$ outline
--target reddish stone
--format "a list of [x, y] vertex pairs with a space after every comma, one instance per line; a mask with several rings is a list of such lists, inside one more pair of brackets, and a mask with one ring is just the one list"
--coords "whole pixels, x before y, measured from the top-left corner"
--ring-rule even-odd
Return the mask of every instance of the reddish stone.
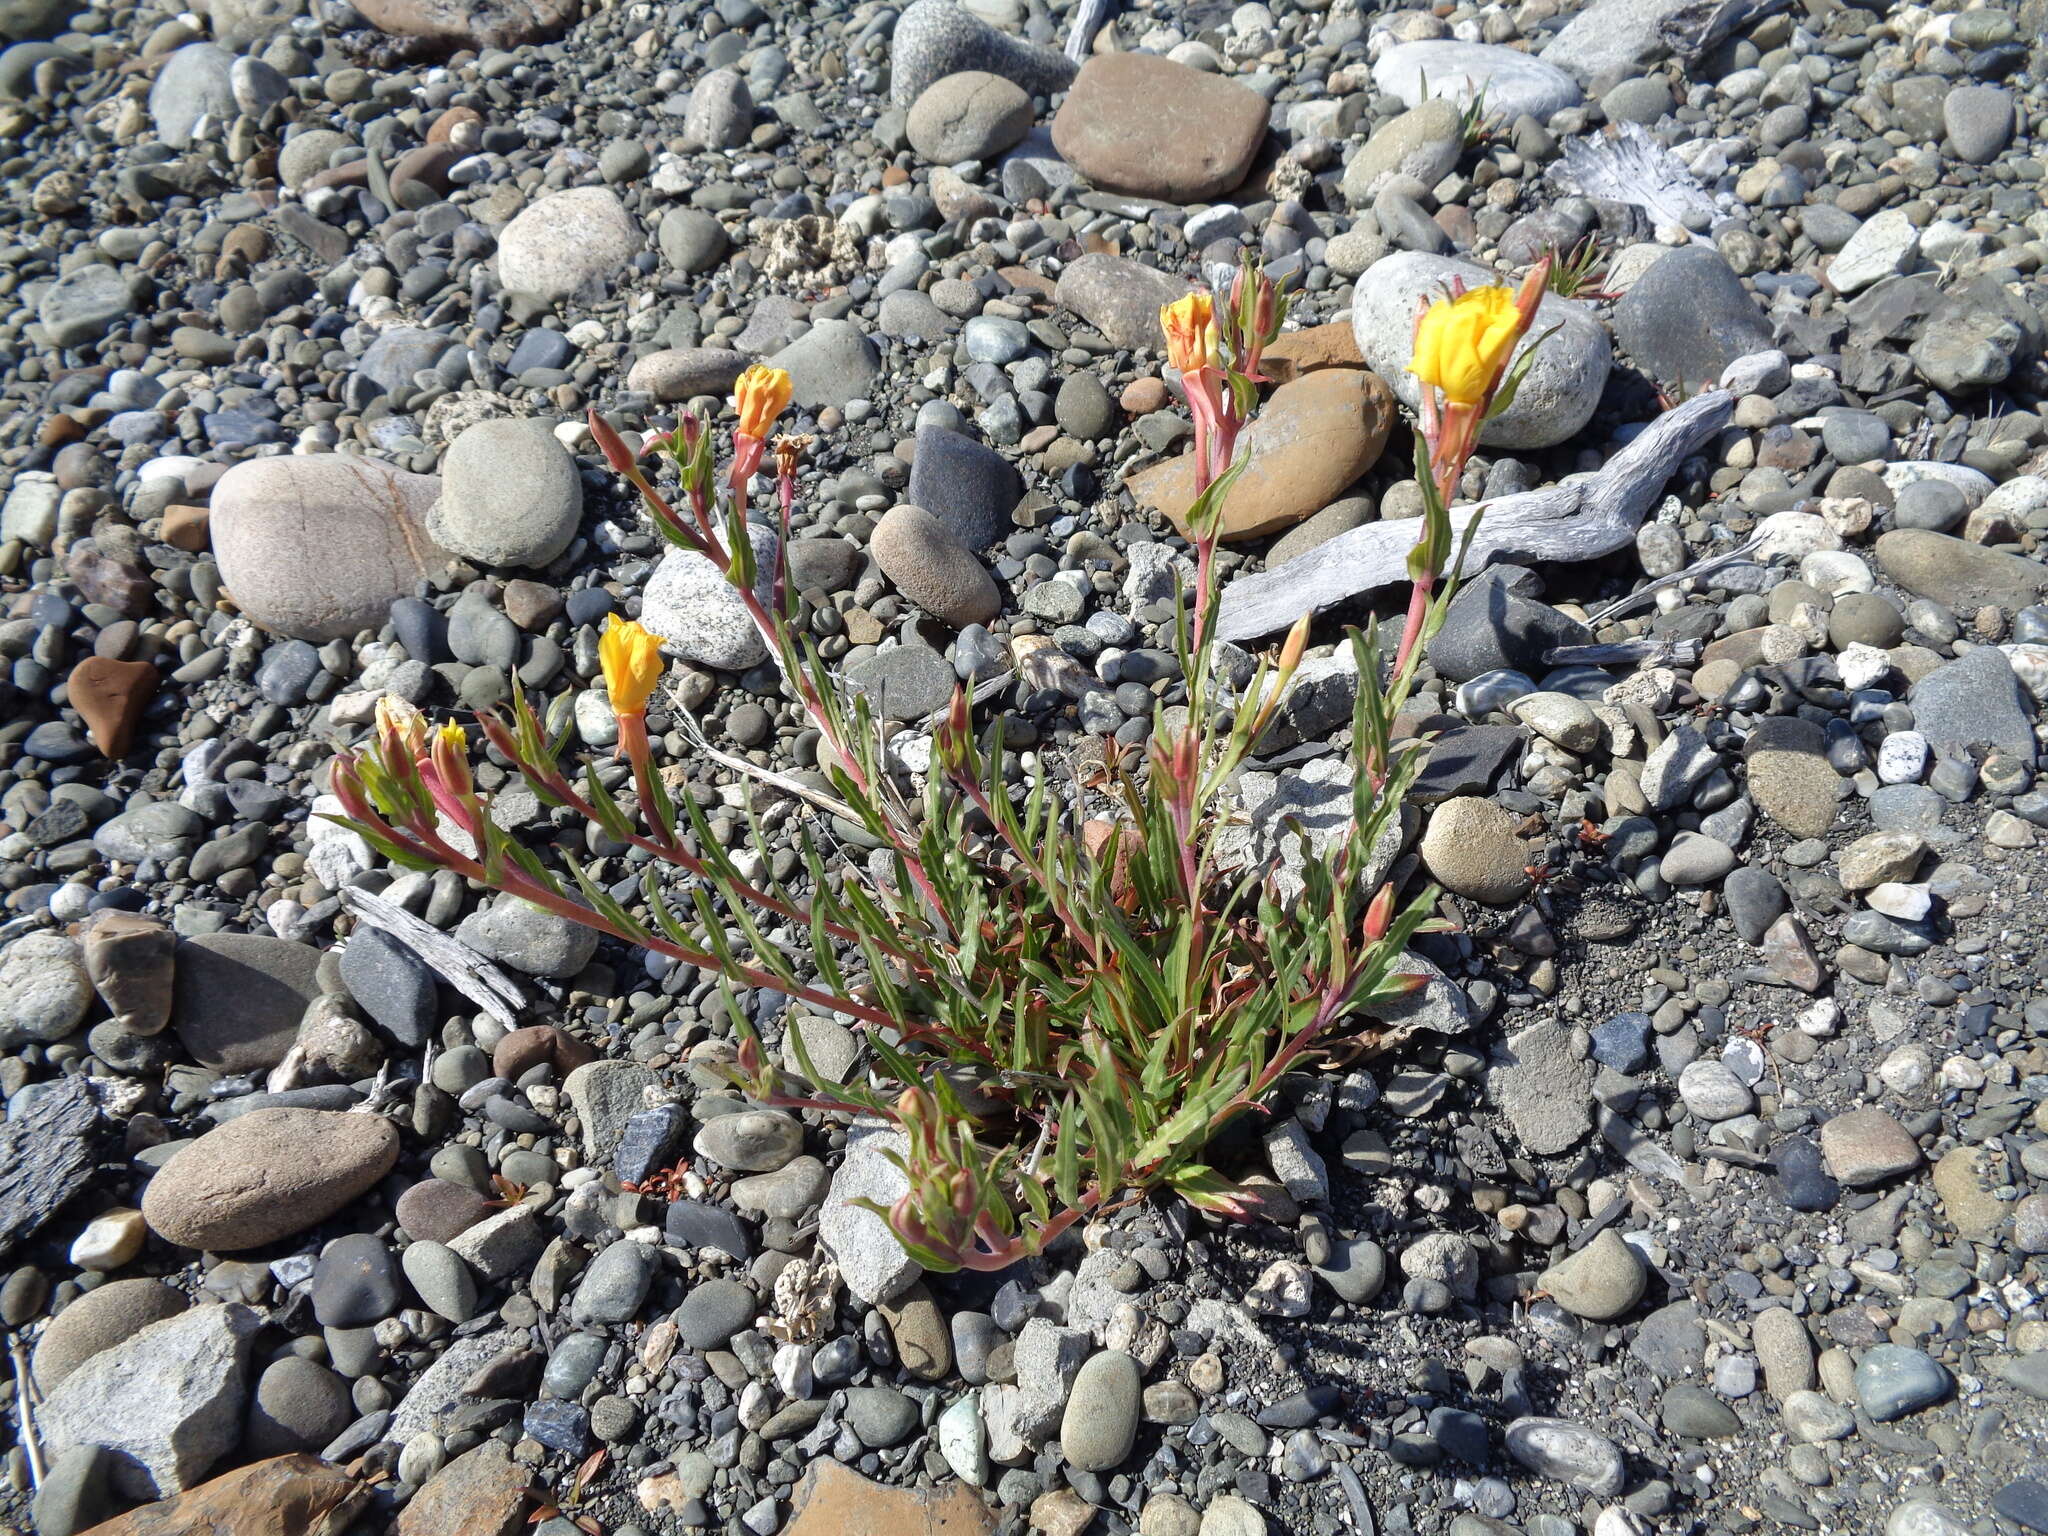
[[456, 106], [448, 109], [437, 117], [426, 135], [426, 144], [437, 145], [449, 143], [458, 129], [468, 125], [482, 125], [484, 118], [476, 109], [465, 106]]
[[1264, 352], [1262, 370], [1276, 382], [1284, 382], [1303, 373], [1334, 367], [1362, 368], [1366, 366], [1352, 325], [1345, 321], [1311, 327], [1282, 335]]
[[816, 1460], [794, 1494], [791, 1519], [784, 1529], [784, 1536], [990, 1536], [996, 1526], [992, 1516], [975, 1494], [962, 1483], [951, 1482], [943, 1499], [930, 1492], [875, 1484], [833, 1460]]
[[139, 617], [150, 611], [153, 584], [145, 572], [101, 553], [87, 542], [72, 546], [66, 557], [66, 572], [88, 602], [99, 604], [131, 617]]
[[159, 673], [151, 663], [94, 656], [83, 659], [71, 672], [66, 685], [70, 704], [84, 722], [90, 739], [106, 758], [117, 759], [127, 755], [135, 732], [159, 685]]
[[[390, 169], [389, 182], [392, 193], [402, 207], [421, 206], [444, 197], [450, 188], [448, 173], [451, 167], [463, 158], [464, 152], [451, 144], [428, 143], [402, 154]], [[425, 188], [424, 194], [408, 199], [405, 190], [414, 184]]]
[[503, 1036], [493, 1050], [492, 1065], [494, 1075], [514, 1081], [537, 1065], [546, 1064], [552, 1067], [557, 1079], [565, 1078], [574, 1068], [596, 1060], [598, 1053], [588, 1044], [552, 1025], [534, 1025], [513, 1030]]
[[491, 1440], [454, 1460], [433, 1475], [398, 1517], [397, 1536], [509, 1536], [524, 1528], [530, 1478], [523, 1469], [512, 1464], [502, 1442]]
[[[1248, 464], [1224, 501], [1220, 537], [1227, 542], [1279, 531], [1315, 514], [1335, 500], [1380, 457], [1395, 416], [1391, 392], [1377, 376], [1364, 370], [1331, 368], [1305, 374], [1275, 390], [1244, 437], [1249, 449]], [[1184, 520], [1194, 501], [1193, 454], [1140, 470], [1126, 482], [1139, 505], [1159, 509], [1185, 533]]]
[[351, 1526], [368, 1491], [341, 1469], [306, 1453], [273, 1458], [231, 1471], [169, 1499], [147, 1504], [92, 1528], [83, 1536], [337, 1536]]
[[1172, 399], [1171, 392], [1163, 380], [1155, 377], [1140, 377], [1126, 386], [1119, 397], [1119, 405], [1128, 415], [1137, 416], [1151, 414], [1168, 406]]

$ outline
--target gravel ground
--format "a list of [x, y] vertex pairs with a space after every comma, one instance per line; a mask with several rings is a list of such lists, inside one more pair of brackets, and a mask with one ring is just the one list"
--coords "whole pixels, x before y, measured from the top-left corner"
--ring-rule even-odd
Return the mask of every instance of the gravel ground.
[[[1912, 1536], [2048, 1532], [2048, 1001], [2041, 993], [2048, 533], [2048, 117], [2043, 6], [1684, 8], [1662, 0], [1398, 10], [1346, 1], [1110, 8], [1006, 0], [577, 7], [573, 0], [213, 0], [202, 9], [0, 0], [0, 1317], [15, 1348], [0, 1519], [35, 1532], [746, 1533], [1738, 1533], [1764, 1528]], [[1298, 868], [1342, 825], [1351, 787], [1349, 626], [1406, 601], [1382, 580], [1415, 515], [1407, 322], [1419, 295], [1567, 256], [1540, 362], [1471, 465], [1466, 494], [1579, 507], [1564, 539], [1509, 541], [1452, 605], [1402, 729], [1435, 738], [1392, 879], [1436, 886], [1459, 931], [1417, 941], [1417, 998], [1214, 1150], [1261, 1194], [1262, 1221], [1223, 1226], [1169, 1199], [1130, 1208], [1000, 1276], [923, 1276], [853, 1199], [893, 1192], [876, 1130], [745, 1103], [724, 1076], [734, 1024], [713, 979], [440, 876], [396, 872], [330, 822], [329, 767], [390, 696], [457, 719], [526, 688], [597, 752], [617, 739], [596, 658], [608, 614], [642, 617], [672, 657], [650, 725], [721, 840], [785, 877], [804, 835], [858, 862], [858, 837], [693, 750], [684, 713], [716, 748], [785, 774], [815, 772], [818, 746], [717, 577], [663, 546], [596, 454], [584, 412], [639, 430], [723, 401], [750, 362], [787, 368], [811, 449], [787, 558], [820, 651], [894, 723], [905, 785], [956, 683], [981, 683], [1026, 768], [1139, 754], [1169, 676], [1189, 430], [1155, 312], [1250, 247], [1297, 295], [1222, 553], [1226, 631], [1253, 653], [1310, 604], [1321, 613], [1301, 684], [1239, 783], [1248, 849]], [[637, 900], [636, 856], [479, 764], [501, 825]], [[857, 1034], [758, 991], [739, 1002], [771, 1047], [842, 1079], [868, 1069]], [[389, 913], [492, 984], [458, 989]]]

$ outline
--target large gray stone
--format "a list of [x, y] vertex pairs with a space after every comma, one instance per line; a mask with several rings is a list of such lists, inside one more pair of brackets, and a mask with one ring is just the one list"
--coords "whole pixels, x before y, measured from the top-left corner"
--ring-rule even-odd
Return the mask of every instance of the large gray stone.
[[819, 1217], [819, 1240], [836, 1261], [849, 1291], [872, 1305], [895, 1299], [922, 1276], [923, 1267], [910, 1257], [884, 1219], [854, 1200], [871, 1200], [886, 1209], [908, 1190], [907, 1176], [887, 1154], [907, 1155], [908, 1143], [904, 1135], [868, 1121], [849, 1129], [845, 1153]]
[[116, 323], [135, 312], [138, 304], [130, 281], [114, 266], [89, 262], [64, 275], [46, 289], [37, 305], [37, 318], [53, 347], [64, 349], [81, 347], [100, 338]]
[[772, 367], [783, 369], [790, 374], [793, 403], [804, 408], [840, 407], [865, 394], [880, 372], [880, 359], [875, 347], [855, 322], [845, 319], [818, 320], [806, 334], [782, 349], [769, 360]]
[[231, 80], [235, 57], [230, 51], [210, 42], [193, 42], [175, 51], [160, 67], [150, 90], [149, 109], [158, 137], [175, 149], [187, 148], [202, 117], [211, 117], [219, 134], [238, 113]]
[[895, 23], [891, 49], [891, 102], [908, 109], [929, 86], [944, 76], [974, 69], [1005, 77], [1035, 95], [1047, 95], [1067, 87], [1077, 66], [1056, 49], [1033, 45], [1005, 34], [952, 0], [915, 0]]
[[1916, 728], [1938, 752], [1961, 756], [1999, 751], [2031, 765], [2036, 751], [2031, 697], [2021, 685], [2006, 655], [1996, 647], [1982, 646], [1934, 670], [1916, 682], [1908, 694]]
[[447, 550], [488, 565], [544, 566], [564, 552], [574, 537], [582, 516], [583, 494], [576, 463], [545, 420], [504, 418], [479, 422], [465, 429], [450, 447], [442, 463], [442, 495], [428, 516], [428, 533]]
[[[672, 549], [663, 556], [643, 592], [640, 623], [663, 640], [667, 653], [711, 667], [739, 672], [767, 660], [768, 650], [742, 599], [722, 570], [704, 557], [688, 550]], [[756, 524], [748, 526], [757, 561], [755, 593], [764, 605], [771, 602], [778, 537], [772, 530]]]
[[319, 643], [382, 627], [393, 601], [412, 594], [421, 580], [444, 569], [449, 557], [426, 532], [426, 519], [442, 487], [438, 477], [412, 474], [357, 455], [287, 455], [245, 460], [221, 476], [211, 499], [210, 537], [222, 580], [242, 612], [259, 625], [289, 637]]
[[1571, 73], [1585, 85], [1601, 87], [1640, 72], [1670, 53], [1661, 28], [1691, 0], [1595, 0], [1561, 29], [1541, 51], [1540, 58]]
[[1717, 380], [1732, 361], [1772, 346], [1772, 328], [1759, 307], [1717, 249], [1689, 244], [1658, 257], [1635, 281], [1613, 310], [1614, 336], [1624, 351], [1653, 377], [1674, 385], [1699, 386]]
[[605, 284], [618, 275], [645, 244], [644, 232], [609, 187], [580, 187], [553, 193], [536, 201], [507, 225], [499, 237], [498, 268], [501, 285], [509, 291], [528, 293], [554, 304], [580, 294], [601, 292]]
[[[1535, 325], [1516, 350], [1517, 358], [1551, 327], [1559, 328], [1542, 343], [1513, 403], [1483, 427], [1479, 441], [1489, 446], [1510, 449], [1554, 446], [1583, 429], [1597, 405], [1611, 365], [1612, 353], [1606, 329], [1592, 312], [1577, 302], [1546, 294], [1539, 307]], [[1401, 252], [1376, 263], [1356, 283], [1353, 305], [1353, 332], [1368, 366], [1382, 377], [1411, 411], [1418, 409], [1422, 386], [1409, 370], [1417, 301], [1438, 296], [1453, 276], [1474, 288], [1499, 281], [1497, 274], [1474, 263], [1417, 252]]]
[[147, 1326], [122, 1343], [97, 1353], [68, 1375], [45, 1399], [36, 1417], [46, 1451], [56, 1456], [79, 1445], [100, 1446], [110, 1453], [114, 1484], [130, 1498], [146, 1500], [168, 1497], [195, 1485], [242, 1437], [249, 1344], [261, 1321], [256, 1313], [237, 1305], [202, 1306]]
[[1510, 123], [1524, 113], [1544, 122], [1554, 113], [1579, 104], [1584, 96], [1576, 80], [1562, 68], [1510, 47], [1448, 40], [1425, 40], [1401, 44], [1388, 50], [1373, 66], [1373, 83], [1411, 108], [1428, 99], [1448, 99], [1461, 105], [1483, 96], [1484, 113]]
[[1055, 292], [1056, 302], [1084, 319], [1118, 347], [1164, 351], [1165, 337], [1159, 318], [1160, 308], [1185, 296], [1191, 290], [1185, 280], [1125, 257], [1091, 252], [1069, 263], [1060, 275]]

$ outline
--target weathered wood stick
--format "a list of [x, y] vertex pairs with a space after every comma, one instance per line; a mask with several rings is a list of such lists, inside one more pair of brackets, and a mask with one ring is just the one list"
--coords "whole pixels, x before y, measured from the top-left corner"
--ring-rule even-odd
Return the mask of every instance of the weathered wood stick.
[[[1468, 559], [1467, 576], [1495, 560], [1578, 561], [1606, 555], [1628, 543], [1666, 481], [1684, 460], [1705, 446], [1730, 421], [1733, 395], [1718, 390], [1700, 394], [1651, 422], [1589, 479], [1451, 509], [1454, 537], [1461, 537], [1465, 523], [1477, 512], [1481, 517]], [[1367, 591], [1406, 580], [1406, 559], [1420, 528], [1418, 520], [1367, 523], [1340, 535], [1273, 570], [1239, 578], [1222, 592], [1218, 632], [1224, 640], [1240, 642], [1283, 631], [1304, 613], [1319, 612]]]
[[346, 886], [338, 894], [342, 905], [366, 925], [383, 931], [416, 953], [423, 961], [487, 1014], [509, 1027], [518, 1027], [526, 999], [524, 992], [500, 967], [454, 936], [443, 933], [385, 898]]
[[83, 1074], [65, 1078], [36, 1096], [0, 1128], [0, 1256], [33, 1233], [89, 1183], [96, 1166], [103, 1111]]
[[1076, 11], [1065, 49], [1066, 56], [1077, 64], [1086, 62], [1098, 31], [1116, 14], [1120, 0], [1082, 0]]

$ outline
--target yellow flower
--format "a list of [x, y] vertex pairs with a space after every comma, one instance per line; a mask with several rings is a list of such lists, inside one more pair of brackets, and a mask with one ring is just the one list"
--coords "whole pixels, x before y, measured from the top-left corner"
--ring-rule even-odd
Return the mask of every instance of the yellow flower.
[[738, 378], [735, 388], [735, 402], [739, 415], [738, 434], [764, 441], [776, 419], [789, 404], [792, 396], [792, 383], [788, 372], [756, 364], [748, 368]]
[[643, 714], [650, 694], [662, 676], [665, 665], [659, 649], [663, 641], [636, 622], [610, 615], [599, 648], [601, 666], [610, 702], [616, 715]]
[[1217, 363], [1218, 336], [1214, 320], [1212, 296], [1208, 292], [1195, 291], [1172, 303], [1162, 306], [1159, 316], [1167, 338], [1168, 360], [1175, 370], [1183, 375]]
[[1440, 388], [1451, 405], [1475, 406], [1484, 400], [1503, 373], [1524, 325], [1513, 293], [1504, 286], [1486, 286], [1431, 304], [1417, 327], [1410, 370], [1425, 384]]

